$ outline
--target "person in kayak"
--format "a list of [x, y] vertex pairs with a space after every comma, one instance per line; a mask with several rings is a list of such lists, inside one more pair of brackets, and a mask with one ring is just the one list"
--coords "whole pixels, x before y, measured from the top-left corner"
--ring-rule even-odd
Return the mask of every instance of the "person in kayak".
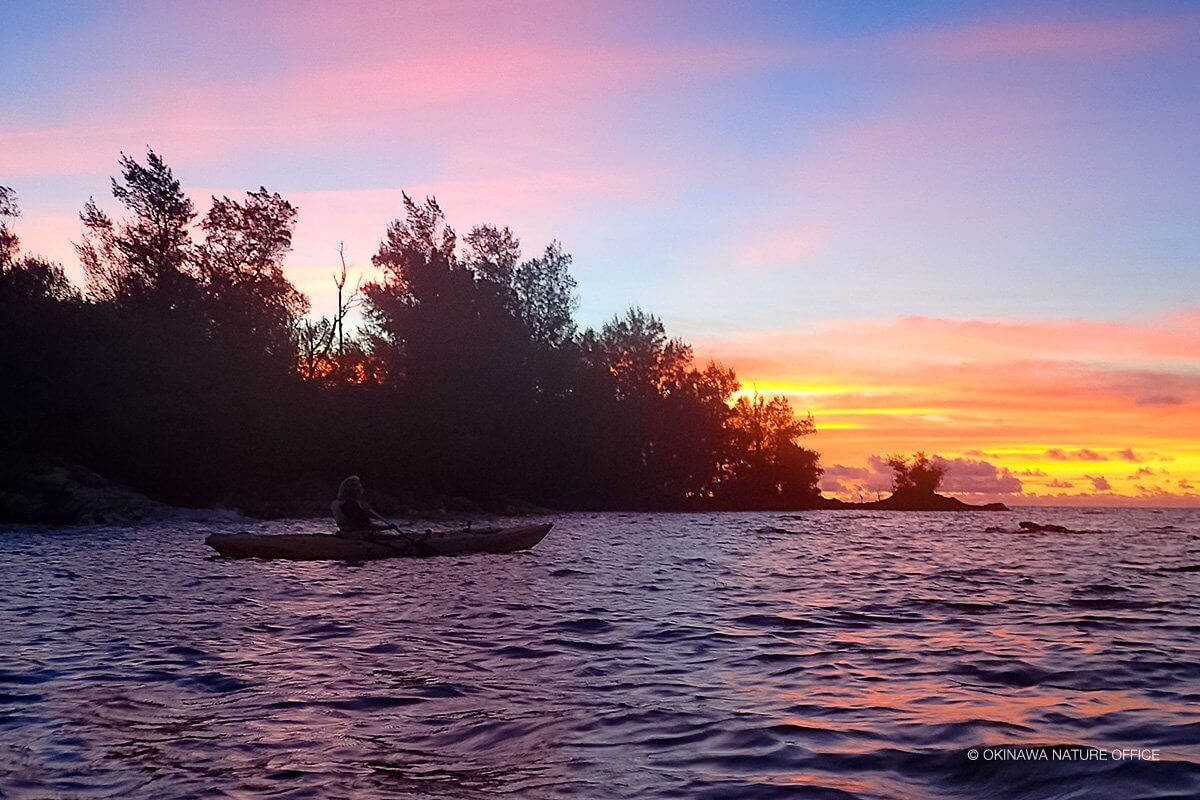
[[370, 538], [380, 531], [389, 529], [396, 530], [395, 526], [372, 509], [365, 498], [363, 484], [358, 476], [352, 475], [343, 480], [339, 488], [336, 500], [330, 505], [338, 528], [338, 535], [347, 538]]

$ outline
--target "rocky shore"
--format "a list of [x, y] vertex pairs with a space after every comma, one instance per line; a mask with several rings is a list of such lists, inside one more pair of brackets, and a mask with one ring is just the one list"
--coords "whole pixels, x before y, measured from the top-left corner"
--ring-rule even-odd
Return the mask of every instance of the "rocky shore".
[[[76, 464], [46, 459], [17, 462], [0, 466], [0, 523], [59, 525], [106, 524], [113, 525], [133, 523], [177, 510]], [[421, 498], [410, 494], [398, 497], [380, 491], [369, 491], [369, 498], [374, 508], [388, 517], [445, 520], [483, 515], [512, 516], [543, 515], [550, 512], [545, 508], [516, 498], [500, 498], [488, 504], [479, 504], [466, 497], [436, 494]], [[258, 519], [322, 518], [330, 516], [330, 502], [337, 489], [316, 479], [296, 486], [284, 494], [271, 497], [237, 496], [222, 498], [215, 507]]]
[[125, 524], [139, 521], [156, 514], [168, 512], [170, 508], [124, 486], [107, 480], [93, 471], [77, 465], [49, 462], [31, 462], [0, 467], [0, 522], [61, 525], [84, 524]]

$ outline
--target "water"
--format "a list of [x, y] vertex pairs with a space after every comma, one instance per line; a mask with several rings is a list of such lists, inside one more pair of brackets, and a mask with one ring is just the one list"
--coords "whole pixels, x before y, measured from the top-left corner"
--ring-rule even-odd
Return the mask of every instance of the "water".
[[[668, 515], [621, 514], [563, 515], [549, 538], [530, 553], [348, 565], [228, 561], [210, 557], [202, 536], [229, 523], [180, 520], [132, 529], [0, 530], [0, 796], [11, 798], [383, 798], [772, 798], [1197, 797], [1200, 786], [1200, 511], [1042, 511], [1003, 514], [889, 514], [849, 513]], [[1159, 749], [1158, 760], [970, 761], [968, 749], [1000, 744]], [[1097, 531], [1079, 534], [988, 533], [989, 525], [1013, 529], [1021, 518]], [[326, 529], [316, 522], [254, 524], [265, 531]]]

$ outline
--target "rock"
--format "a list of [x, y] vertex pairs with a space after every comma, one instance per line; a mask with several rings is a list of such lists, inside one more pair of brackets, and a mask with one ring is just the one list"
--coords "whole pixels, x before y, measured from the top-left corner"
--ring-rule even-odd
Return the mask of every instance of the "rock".
[[1008, 511], [1008, 507], [1001, 503], [991, 503], [980, 505], [968, 504], [957, 498], [941, 495], [931, 492], [923, 493], [911, 491], [901, 491], [879, 501], [854, 503], [831, 501], [827, 507], [839, 509], [877, 510], [898, 511]]
[[1030, 521], [1021, 521], [1018, 526], [1023, 530], [1033, 532], [1042, 532], [1069, 533], [1076, 532], [1063, 526], [1051, 524], [1041, 524]]
[[121, 485], [109, 481], [92, 471], [77, 465], [46, 462], [37, 462], [9, 466], [0, 471], [0, 521], [31, 524], [123, 524], [138, 521], [156, 513], [167, 511], [169, 507]]

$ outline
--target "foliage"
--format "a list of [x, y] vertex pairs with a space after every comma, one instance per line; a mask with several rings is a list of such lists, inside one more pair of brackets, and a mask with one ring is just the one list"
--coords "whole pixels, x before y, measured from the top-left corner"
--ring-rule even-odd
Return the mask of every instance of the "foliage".
[[150, 302], [169, 307], [183, 301], [194, 278], [192, 267], [193, 247], [188, 228], [195, 215], [194, 205], [183, 193], [180, 183], [159, 155], [150, 150], [145, 166], [123, 153], [120, 158], [121, 178], [111, 179], [112, 193], [131, 215], [126, 222], [116, 223], [89, 198], [81, 215], [85, 230], [82, 241], [76, 247], [87, 277], [87, 291], [93, 299], [130, 307]]
[[918, 452], [910, 458], [900, 455], [887, 456], [886, 462], [893, 471], [893, 490], [897, 493], [931, 494], [937, 491], [947, 471], [947, 466], [931, 459], [923, 452]]
[[[284, 275], [298, 210], [280, 195], [261, 187], [242, 198], [215, 197], [201, 217], [162, 157], [151, 150], [143, 163], [122, 154], [111, 190], [122, 214], [113, 218], [91, 199], [81, 215], [85, 233], [77, 248], [86, 274], [86, 296], [74, 290], [59, 267], [18, 253], [13, 192], [0, 187], [0, 366], [22, 388], [0, 391], [0, 435], [16, 449], [68, 457], [162, 500], [179, 503], [243, 502], [253, 498], [322, 495], [343, 475], [355, 472], [407, 503], [462, 495], [497, 508], [512, 496], [563, 508], [802, 508], [815, 503], [818, 455], [798, 443], [815, 430], [811, 419], [796, 416], [784, 398], [742, 397], [736, 373], [716, 363], [697, 365], [690, 345], [669, 335], [661, 319], [636, 307], [594, 329], [578, 331], [572, 257], [554, 240], [534, 258], [523, 258], [520, 240], [507, 227], [479, 225], [460, 238], [433, 197], [417, 202], [405, 194], [401, 216], [388, 225], [373, 260], [378, 276], [345, 294], [346, 268], [334, 273], [340, 304], [334, 316], [310, 318], [308, 300]], [[345, 323], [360, 315], [363, 326], [345, 337]]]
[[483, 225], [473, 229], [464, 239], [465, 250], [464, 263], [481, 280], [488, 281], [501, 288], [511, 290], [520, 256], [520, 243], [507, 226], [501, 229], [491, 225]]
[[227, 197], [213, 198], [212, 205], [200, 225], [206, 237], [196, 253], [196, 275], [207, 298], [215, 334], [237, 341], [251, 340], [260, 343], [265, 356], [278, 358], [284, 366], [292, 362], [294, 351], [294, 336], [309, 305], [307, 298], [292, 285], [283, 274], [283, 260], [290, 249], [297, 209], [279, 195], [260, 188], [259, 192], [249, 192], [244, 203]]
[[552, 241], [545, 249], [541, 257], [524, 262], [518, 267], [514, 276], [515, 290], [519, 312], [535, 342], [542, 346], [552, 348], [562, 347], [572, 340], [578, 331], [572, 315], [579, 304], [575, 295], [576, 281], [570, 273], [571, 255], [564, 252], [560, 242]]
[[812, 416], [800, 417], [796, 415], [785, 398], [780, 396], [768, 399], [756, 393], [739, 397], [733, 407], [729, 425], [735, 455], [728, 480], [743, 505], [772, 506], [787, 498], [815, 498], [819, 493], [817, 481], [821, 473], [816, 452], [799, 446], [799, 440], [816, 432]]
[[10, 187], [0, 186], [0, 307], [10, 307], [15, 304], [37, 304], [41, 301], [53, 301], [63, 303], [74, 302], [80, 300], [80, 294], [67, 278], [61, 266], [32, 255], [20, 256], [20, 240], [16, 233], [8, 227], [7, 221], [20, 216], [15, 193]]
[[19, 245], [19, 240], [15, 233], [8, 228], [6, 219], [18, 216], [19, 212], [16, 203], [16, 196], [14, 190], [0, 184], [0, 267], [7, 266], [16, 256]]

